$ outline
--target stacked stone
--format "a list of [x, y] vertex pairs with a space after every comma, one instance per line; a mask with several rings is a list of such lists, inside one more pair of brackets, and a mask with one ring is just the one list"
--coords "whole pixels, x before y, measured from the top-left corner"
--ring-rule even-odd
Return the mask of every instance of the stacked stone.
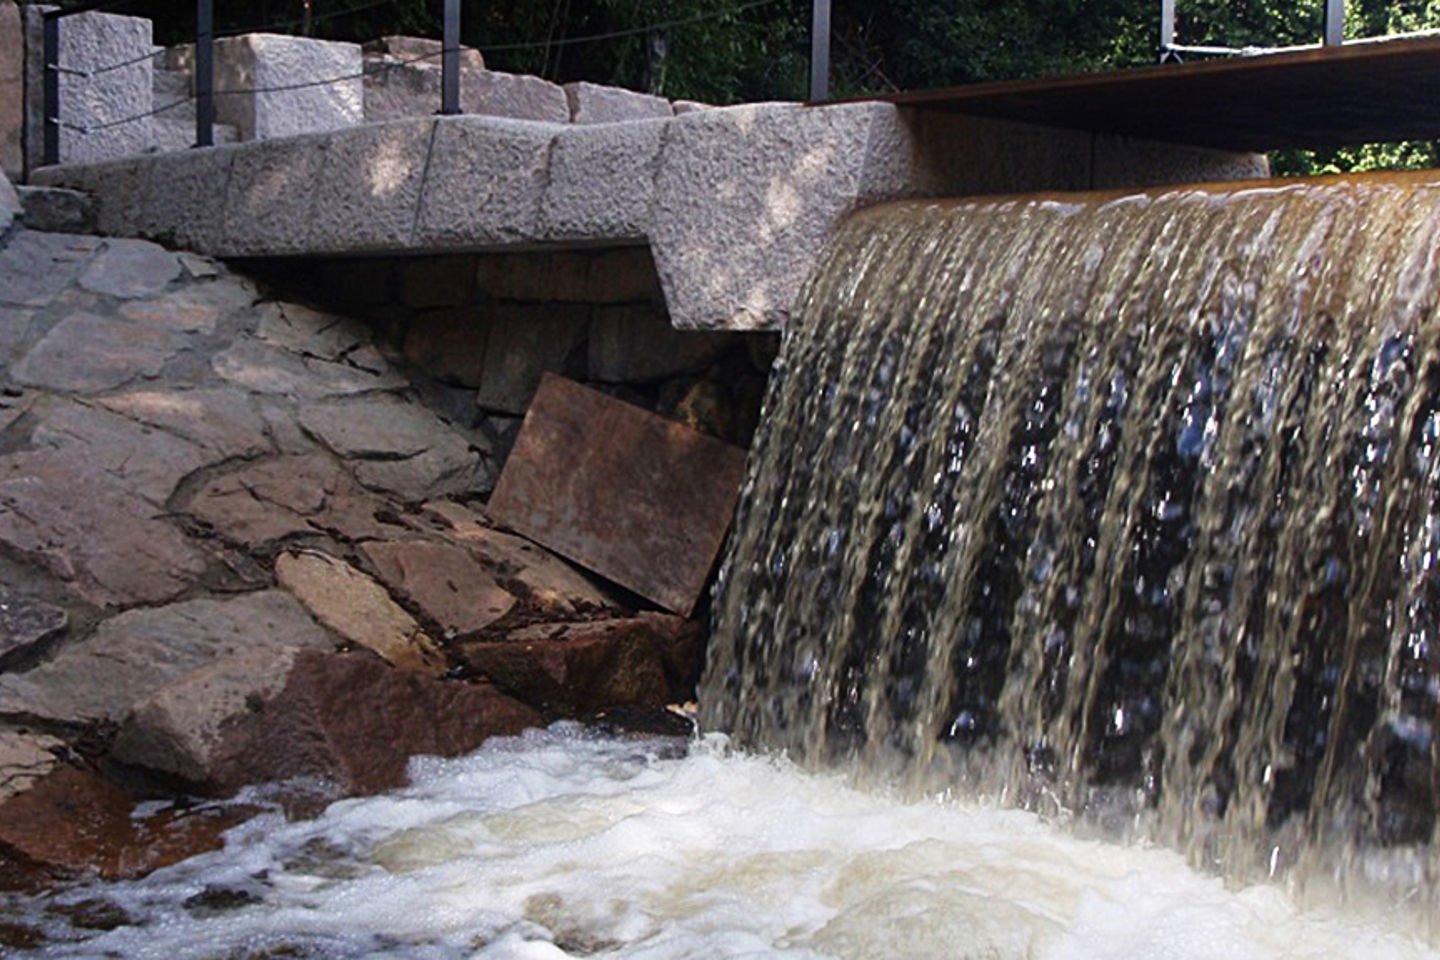
[[[498, 470], [499, 453], [484, 431], [429, 409], [403, 373], [404, 360], [359, 321], [272, 297], [218, 262], [140, 241], [18, 230], [0, 230], [0, 710], [0, 889], [94, 869], [111, 876], [141, 872], [215, 843], [226, 819], [191, 818], [184, 829], [130, 817], [135, 785], [222, 796], [254, 782], [320, 777], [334, 796], [400, 785], [410, 755], [465, 753], [488, 737], [570, 716], [589, 717], [616, 709], [656, 711], [694, 694], [703, 642], [697, 625], [658, 612], [575, 569], [531, 542], [492, 527], [478, 503]], [[19, 204], [0, 178], [0, 222], [19, 215]]]

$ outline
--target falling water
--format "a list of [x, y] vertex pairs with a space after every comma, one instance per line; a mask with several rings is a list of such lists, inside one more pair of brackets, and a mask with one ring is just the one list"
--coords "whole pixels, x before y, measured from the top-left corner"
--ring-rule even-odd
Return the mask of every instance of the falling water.
[[1206, 868], [1240, 879], [1321, 870], [1346, 882], [1379, 870], [1412, 894], [1429, 886], [1440, 779], [1434, 724], [1440, 693], [1440, 449], [1440, 181], [1429, 175], [1182, 189], [1140, 196], [1076, 195], [881, 207], [854, 217], [828, 249], [781, 354], [717, 600], [717, 634], [701, 699], [703, 726], [813, 766], [841, 763], [918, 791], [956, 790], [1173, 844]]

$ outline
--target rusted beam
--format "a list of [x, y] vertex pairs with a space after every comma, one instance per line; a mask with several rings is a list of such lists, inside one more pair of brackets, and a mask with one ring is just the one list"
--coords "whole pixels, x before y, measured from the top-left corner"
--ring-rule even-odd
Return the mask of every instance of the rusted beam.
[[1440, 37], [1356, 42], [1276, 53], [1038, 80], [996, 83], [886, 95], [878, 98], [916, 109], [936, 110], [1232, 150], [1257, 151], [1297, 147], [1322, 147], [1410, 139], [1440, 139]]

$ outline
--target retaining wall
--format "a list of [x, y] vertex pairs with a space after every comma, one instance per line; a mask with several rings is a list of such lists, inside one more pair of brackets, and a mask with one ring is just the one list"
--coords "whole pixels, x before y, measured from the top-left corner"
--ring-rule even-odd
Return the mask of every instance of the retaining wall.
[[1264, 158], [937, 113], [911, 113], [881, 102], [809, 108], [793, 104], [759, 104], [699, 111], [664, 119], [583, 125], [563, 125], [470, 116], [417, 118], [310, 135], [36, 171], [34, 182], [86, 190], [97, 196], [102, 233], [158, 239], [220, 257], [477, 251], [565, 246], [650, 244], [672, 325], [682, 329], [779, 329], [833, 226], [856, 208], [891, 199], [1155, 185], [1264, 176]]

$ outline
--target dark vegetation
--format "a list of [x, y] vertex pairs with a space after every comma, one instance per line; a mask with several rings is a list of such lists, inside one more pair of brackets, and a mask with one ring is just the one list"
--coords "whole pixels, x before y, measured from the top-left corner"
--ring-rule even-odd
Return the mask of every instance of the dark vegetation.
[[[805, 97], [811, 0], [464, 0], [464, 43], [482, 50], [492, 68], [541, 75], [560, 82], [584, 79], [713, 103]], [[1159, 0], [834, 0], [834, 91], [837, 96], [1128, 67], [1156, 62]], [[264, 28], [334, 39], [363, 40], [394, 32], [439, 37], [441, 0], [251, 0], [216, 4], [217, 27], [224, 32]], [[1323, 0], [1179, 0], [1178, 38], [1186, 45], [1277, 46], [1316, 42], [1321, 32]], [[1411, 142], [1316, 151], [1288, 151], [1273, 158], [1277, 174], [1300, 174], [1437, 165], [1436, 143]], [[1440, 0], [1349, 0], [1347, 36], [1358, 38], [1440, 27]], [[159, 43], [181, 43], [194, 29], [194, 0], [131, 0], [123, 9], [153, 17]]]

